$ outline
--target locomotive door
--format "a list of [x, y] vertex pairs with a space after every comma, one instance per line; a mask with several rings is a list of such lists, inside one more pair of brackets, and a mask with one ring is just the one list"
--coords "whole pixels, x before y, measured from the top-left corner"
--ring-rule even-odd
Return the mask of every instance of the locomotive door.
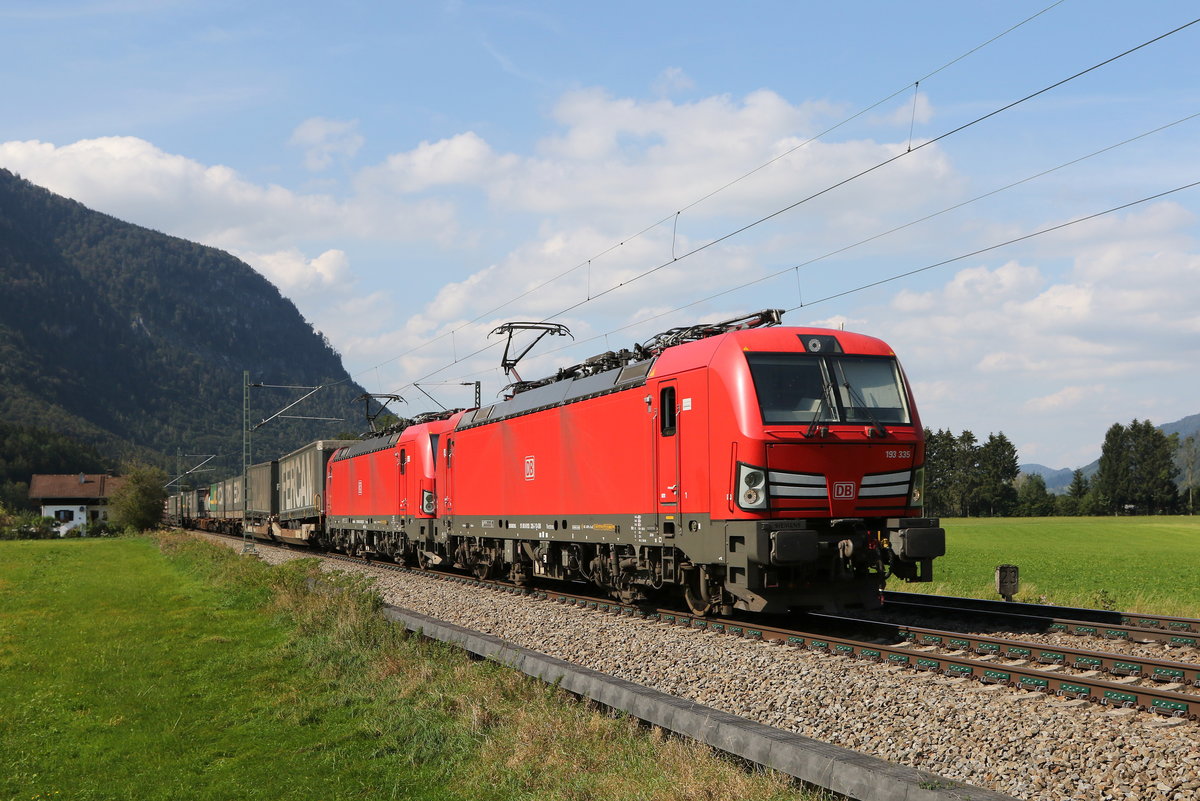
[[656, 505], [659, 518], [659, 530], [666, 536], [674, 535], [682, 493], [680, 482], [680, 440], [677, 389], [676, 380], [662, 381], [658, 386], [658, 410], [655, 440], [655, 485]]
[[396, 458], [398, 467], [399, 491], [399, 508], [401, 517], [406, 521], [412, 516], [414, 509], [412, 498], [412, 483], [413, 485], [411, 466], [408, 462], [409, 458], [407, 445], [399, 448]]

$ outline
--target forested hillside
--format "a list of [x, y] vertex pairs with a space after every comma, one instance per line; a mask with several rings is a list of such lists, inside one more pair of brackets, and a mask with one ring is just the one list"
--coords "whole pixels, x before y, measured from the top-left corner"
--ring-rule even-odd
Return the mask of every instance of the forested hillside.
[[[54, 194], [0, 168], [0, 421], [64, 432], [94, 446], [108, 459], [142, 458], [173, 469], [176, 452], [229, 454], [216, 464], [219, 471], [240, 469], [244, 370], [250, 370], [251, 380], [277, 384], [326, 385], [348, 378], [338, 355], [275, 287], [246, 264], [224, 252], [126, 223]], [[361, 407], [350, 404], [364, 390], [347, 380], [316, 395], [295, 413], [348, 419], [343, 424], [280, 420], [255, 433], [254, 460], [258, 461], [342, 429], [360, 430]], [[252, 414], [256, 422], [294, 398], [275, 389], [252, 393]]]

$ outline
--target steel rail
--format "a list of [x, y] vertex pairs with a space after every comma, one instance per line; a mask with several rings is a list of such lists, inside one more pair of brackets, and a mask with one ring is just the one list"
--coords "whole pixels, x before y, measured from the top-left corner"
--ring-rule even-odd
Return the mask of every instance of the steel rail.
[[964, 651], [986, 657], [1030, 660], [1042, 665], [1088, 671], [1098, 671], [1126, 678], [1148, 679], [1165, 684], [1176, 684], [1200, 689], [1200, 664], [1190, 663], [1043, 643], [965, 633], [821, 613], [811, 613], [809, 617], [832, 621], [840, 624], [871, 627], [917, 646], [932, 646], [939, 649]]
[[1200, 619], [1078, 607], [1071, 607], [914, 593], [886, 591], [882, 593], [885, 608], [900, 605], [912, 606], [943, 607], [954, 610], [985, 611], [1020, 614], [1042, 618], [1061, 618], [1085, 624], [1102, 624], [1131, 627], [1141, 629], [1160, 629], [1173, 633], [1200, 633]]

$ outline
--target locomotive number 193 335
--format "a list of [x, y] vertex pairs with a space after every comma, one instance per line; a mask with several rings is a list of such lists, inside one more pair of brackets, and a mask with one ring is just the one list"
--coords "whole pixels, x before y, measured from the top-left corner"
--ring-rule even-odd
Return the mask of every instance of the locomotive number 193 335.
[[912, 450], [888, 450], [885, 454], [886, 458], [891, 459], [912, 459]]

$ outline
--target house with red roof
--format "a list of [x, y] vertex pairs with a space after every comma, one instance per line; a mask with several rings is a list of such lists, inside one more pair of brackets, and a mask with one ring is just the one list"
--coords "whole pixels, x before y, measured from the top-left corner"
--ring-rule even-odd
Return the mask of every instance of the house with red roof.
[[126, 479], [103, 474], [80, 474], [36, 474], [32, 476], [29, 489], [29, 497], [39, 503], [42, 516], [55, 518], [60, 534], [86, 523], [108, 521], [109, 499], [123, 484]]

